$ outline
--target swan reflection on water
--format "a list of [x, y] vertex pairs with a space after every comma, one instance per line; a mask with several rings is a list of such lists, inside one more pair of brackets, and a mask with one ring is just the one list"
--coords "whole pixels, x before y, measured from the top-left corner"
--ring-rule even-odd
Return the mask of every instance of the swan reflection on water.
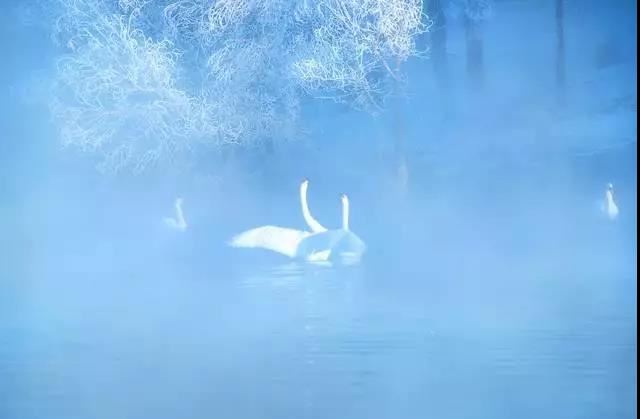
[[[269, 265], [258, 268], [254, 265], [247, 265], [245, 270], [240, 274], [242, 287], [248, 289], [261, 290], [265, 292], [269, 290], [294, 291], [306, 292], [315, 290], [325, 292], [330, 292], [359, 284], [364, 272], [362, 264], [346, 265], [327, 261], [315, 262], [310, 262], [302, 260], [292, 260], [285, 263], [274, 265]], [[340, 278], [339, 282], [334, 280]]]

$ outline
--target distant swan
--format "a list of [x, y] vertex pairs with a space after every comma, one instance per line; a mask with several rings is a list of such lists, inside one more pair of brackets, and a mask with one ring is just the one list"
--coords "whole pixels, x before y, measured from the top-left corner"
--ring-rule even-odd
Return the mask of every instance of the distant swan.
[[186, 231], [187, 226], [182, 209], [182, 202], [183, 202], [182, 198], [177, 198], [174, 205], [175, 207], [176, 218], [169, 217], [165, 217], [163, 220], [166, 226], [173, 229], [180, 231]]
[[618, 207], [614, 200], [613, 191], [613, 184], [609, 183], [606, 190], [605, 195], [605, 200], [603, 204], [603, 210], [607, 216], [610, 220], [614, 220], [618, 217], [619, 211]]
[[313, 233], [328, 231], [326, 230], [328, 229], [323, 226], [312, 216], [308, 207], [307, 198], [307, 192], [309, 181], [305, 178], [302, 182], [300, 186], [300, 197], [303, 215], [305, 221]]
[[294, 258], [303, 259], [310, 262], [323, 262], [338, 257], [347, 263], [357, 263], [366, 249], [364, 242], [349, 229], [349, 199], [344, 193], [341, 197], [342, 205], [342, 228], [311, 233], [310, 232], [275, 226], [263, 226], [246, 231], [232, 238], [229, 243], [230, 246], [240, 248], [261, 248], [269, 250]]

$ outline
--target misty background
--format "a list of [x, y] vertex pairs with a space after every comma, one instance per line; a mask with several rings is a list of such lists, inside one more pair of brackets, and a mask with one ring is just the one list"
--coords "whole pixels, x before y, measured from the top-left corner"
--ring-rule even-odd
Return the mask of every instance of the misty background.
[[[68, 114], [55, 112], [61, 57], [73, 57], [76, 51], [52, 39], [53, 18], [46, 1], [3, 2], [1, 84], [0, 193], [0, 418], [202, 417], [263, 418], [387, 418], [636, 417], [636, 278], [637, 3], [633, 1], [516, 0], [424, 2], [423, 11], [429, 18], [428, 31], [415, 35], [416, 49], [427, 53], [409, 57], [381, 84], [389, 93], [372, 108], [331, 100], [331, 93], [300, 95], [296, 126], [269, 125], [269, 134], [247, 143], [204, 143], [141, 170], [101, 171], [102, 154], [62, 145]], [[368, 244], [360, 266], [316, 267], [261, 250], [227, 248], [231, 235], [265, 224], [304, 229], [298, 202], [298, 184], [304, 177], [310, 179], [309, 202], [314, 215], [326, 226], [340, 226], [340, 192], [351, 198], [351, 228]], [[184, 233], [167, 230], [162, 222], [180, 195], [189, 227]], [[600, 212], [607, 184], [613, 183], [620, 216], [613, 222]]]

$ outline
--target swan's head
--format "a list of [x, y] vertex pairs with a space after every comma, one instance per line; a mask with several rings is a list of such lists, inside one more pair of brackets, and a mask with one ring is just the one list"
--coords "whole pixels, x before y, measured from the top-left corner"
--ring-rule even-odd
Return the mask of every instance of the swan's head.
[[348, 204], [348, 197], [345, 193], [341, 193], [343, 194], [340, 194], [340, 198], [342, 203], [345, 204], [345, 203]]
[[607, 186], [607, 188], [609, 191], [613, 191], [613, 187], [612, 183], [608, 183]]
[[181, 207], [183, 202], [183, 199], [180, 197], [175, 200], [175, 206], [177, 207]]
[[306, 177], [302, 179], [300, 186], [301, 189], [307, 189], [308, 187], [309, 180]]

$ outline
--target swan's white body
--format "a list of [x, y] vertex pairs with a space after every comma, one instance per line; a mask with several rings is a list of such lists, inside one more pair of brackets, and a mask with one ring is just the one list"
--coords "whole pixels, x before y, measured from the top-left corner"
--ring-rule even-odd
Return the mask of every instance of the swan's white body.
[[618, 217], [619, 213], [619, 209], [617, 205], [614, 200], [613, 191], [613, 185], [609, 183], [607, 189], [605, 193], [605, 201], [603, 202], [602, 209], [610, 220], [614, 220]]
[[183, 202], [182, 198], [177, 198], [174, 205], [176, 214], [175, 218], [169, 217], [165, 217], [163, 220], [166, 226], [172, 229], [182, 232], [186, 230], [187, 226], [182, 209], [182, 202]]
[[268, 225], [248, 230], [233, 237], [229, 243], [230, 246], [244, 248], [261, 248], [269, 250], [294, 258], [298, 256], [297, 250], [300, 244], [304, 239], [312, 234], [308, 232], [289, 228]]
[[301, 198], [303, 209], [303, 216], [312, 229], [325, 229], [320, 231], [310, 232], [275, 226], [263, 226], [243, 232], [231, 239], [229, 245], [233, 247], [254, 248], [261, 248], [269, 250], [294, 258], [304, 259], [309, 262], [323, 262], [338, 258], [345, 262], [352, 263], [358, 263], [367, 246], [359, 237], [349, 230], [349, 202], [346, 195], [342, 196], [343, 225], [341, 229], [328, 230], [315, 221], [311, 215], [306, 204], [306, 180], [301, 189]]
[[338, 259], [347, 263], [358, 263], [366, 249], [366, 244], [354, 233], [349, 229], [349, 201], [347, 195], [343, 194], [341, 197], [342, 207], [342, 228], [330, 230], [324, 232], [316, 233], [307, 236], [299, 243], [297, 251], [308, 260], [315, 259], [316, 261], [321, 260], [325, 261]]

